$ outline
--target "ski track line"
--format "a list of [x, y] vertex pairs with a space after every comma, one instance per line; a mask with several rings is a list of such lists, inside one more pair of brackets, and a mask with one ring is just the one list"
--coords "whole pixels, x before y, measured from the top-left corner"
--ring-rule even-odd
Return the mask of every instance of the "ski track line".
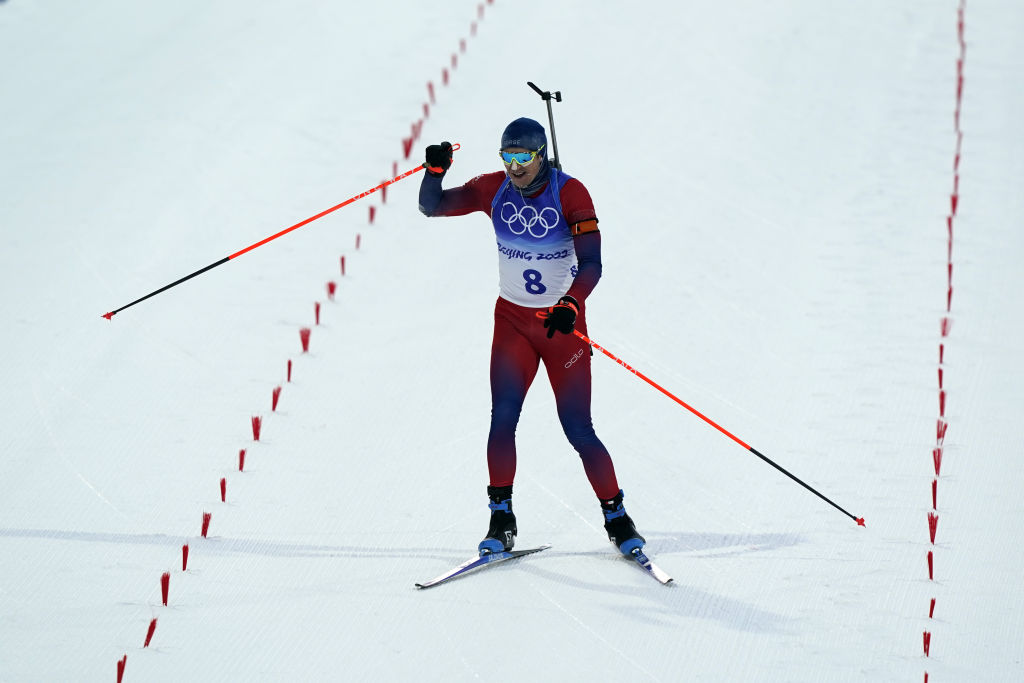
[[644, 665], [618, 648], [611, 642], [585, 623], [573, 613], [564, 607], [544, 591], [536, 586], [532, 586], [537, 592], [540, 595], [595, 639], [601, 643], [610, 651], [614, 653], [632, 666], [638, 669], [652, 680], [660, 682], [662, 680], [644, 667]]
[[[401, 139], [404, 160], [409, 160], [413, 147], [420, 137], [425, 120], [429, 117], [431, 105], [436, 103], [436, 90], [433, 80], [426, 83], [428, 101], [423, 103], [421, 116], [411, 126], [410, 136]], [[457, 49], [451, 53], [450, 64], [441, 68], [441, 83], [445, 88], [449, 85], [452, 73], [457, 67], [460, 54], [465, 54], [468, 44], [467, 38], [460, 38]], [[170, 576], [178, 571], [165, 571], [160, 577], [161, 599], [164, 608], [168, 608]], [[149, 622], [141, 649], [150, 648], [160, 616], [153, 616]], [[470, 23], [470, 38], [477, 36], [478, 22], [483, 20], [485, 13], [485, 1], [480, 1], [476, 7], [476, 19]], [[116, 683], [122, 683], [127, 669], [127, 650], [116, 664]], [[36, 403], [54, 445], [59, 447], [51, 430], [37, 392], [34, 391]], [[254, 416], [252, 420], [253, 440], [258, 441], [263, 425], [263, 418]], [[189, 544], [182, 545], [181, 574], [187, 571], [190, 552]], [[206, 539], [213, 514], [204, 510], [201, 536]], [[120, 514], [125, 516], [77, 471], [80, 479], [97, 495]], [[305, 327], [299, 330], [304, 354], [308, 350], [310, 329]], [[246, 449], [241, 449], [238, 456], [237, 469], [243, 473]], [[219, 481], [222, 502], [226, 502], [226, 491], [227, 477]], [[371, 204], [368, 213], [368, 224], [373, 224], [378, 208]], [[315, 304], [315, 327], [320, 325], [321, 305], [318, 300]], [[333, 300], [336, 284], [332, 281], [327, 284], [328, 299]], [[276, 412], [276, 406], [281, 387], [277, 385], [274, 391], [272, 412]], [[287, 383], [291, 382], [293, 364], [290, 358], [287, 363]], [[346, 267], [345, 255], [340, 256], [340, 274], [344, 278]], [[480, 677], [460, 654], [463, 663], [475, 677]], [[380, 193], [380, 205], [386, 204], [386, 186]], [[398, 175], [398, 160], [392, 164], [392, 178]], [[360, 250], [361, 235], [357, 233], [355, 237], [355, 250]], [[74, 470], [63, 449], [58, 448], [68, 465]], [[203, 363], [203, 359], [185, 351], [196, 362]], [[157, 614], [159, 607], [151, 605], [153, 615]], [[492, 5], [495, 0], [486, 0], [486, 5]], [[158, 340], [165, 344], [167, 340]]]
[[54, 448], [68, 468], [76, 475], [78, 479], [102, 501], [123, 518], [127, 519], [128, 517], [97, 489], [81, 472], [70, 459], [65, 448], [62, 446], [52, 428], [50, 420], [39, 394], [37, 385], [34, 380], [31, 387], [34, 401], [40, 416], [41, 421]]
[[453, 638], [451, 632], [444, 619], [436, 621], [442, 630], [454, 656], [457, 657], [468, 675], [472, 676], [474, 679], [479, 680], [484, 677], [490, 678], [491, 676], [485, 673], [483, 677], [469, 662], [464, 654], [464, 646], [455, 638]]
[[[964, 38], [966, 0], [959, 0], [957, 8], [957, 36], [959, 52], [956, 62], [956, 80], [954, 117], [955, 149], [953, 161], [953, 186], [950, 198], [950, 209], [946, 219], [947, 237], [947, 282], [945, 315], [941, 318], [937, 376], [939, 411], [936, 427], [936, 441], [932, 453], [934, 474], [931, 485], [931, 509], [927, 515], [930, 545], [934, 548], [939, 516], [937, 508], [937, 492], [946, 435], [949, 424], [946, 414], [946, 402], [947, 394], [944, 386], [945, 356], [945, 346], [950, 334], [953, 320], [951, 306], [953, 291], [953, 248], [954, 226], [959, 200], [959, 167], [963, 135], [960, 123], [962, 108], [966, 46]], [[932, 635], [930, 622], [934, 617], [936, 599], [933, 594], [928, 603], [928, 624], [922, 635], [923, 654], [925, 658], [930, 658]], [[926, 555], [929, 582], [934, 582], [934, 551], [930, 548]], [[923, 677], [924, 683], [929, 683], [929, 673], [926, 666]]]

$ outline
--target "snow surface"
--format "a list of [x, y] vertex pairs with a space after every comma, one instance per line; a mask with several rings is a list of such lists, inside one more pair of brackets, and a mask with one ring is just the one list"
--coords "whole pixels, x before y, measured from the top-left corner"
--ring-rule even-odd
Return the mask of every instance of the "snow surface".
[[[125, 681], [470, 680], [921, 681], [1024, 680], [1022, 382], [1024, 119], [1024, 5], [1014, 0], [969, 0], [950, 335], [939, 336], [947, 294], [947, 219], [955, 173], [956, 1], [653, 3], [494, 1], [478, 19], [476, 3], [198, 2], [10, 2], [0, 4], [0, 215], [4, 381], [0, 511], [0, 681], [111, 681], [126, 654]], [[549, 541], [553, 549], [423, 593], [412, 587], [471, 555], [486, 525], [487, 365], [496, 282], [493, 237], [484, 216], [427, 220], [416, 211], [416, 177], [351, 206], [114, 317], [100, 315], [357, 193], [417, 163], [426, 143], [448, 139], [462, 143], [447, 185], [499, 168], [494, 152], [503, 125], [519, 115], [547, 118], [527, 79], [565, 96], [554, 108], [564, 167], [588, 185], [602, 222], [605, 276], [588, 305], [593, 338], [866, 521], [863, 529], [603, 357], [594, 358], [595, 426], [613, 454], [630, 511], [675, 585], [663, 588], [612, 553], [582, 468], [560, 433], [544, 376], [537, 379], [520, 426], [516, 508], [523, 547]], [[928, 537], [942, 342], [946, 437], [934, 547]], [[400, 148], [427, 99], [431, 80], [438, 98], [408, 161]], [[308, 355], [300, 353], [298, 328], [313, 325], [313, 301], [324, 302]], [[159, 576], [171, 572], [169, 606], [161, 605]], [[263, 416], [263, 439], [253, 443], [249, 419]], [[209, 539], [198, 537], [203, 511], [212, 513]], [[159, 621], [150, 648], [141, 647], [151, 618]], [[337, 301], [325, 300], [326, 281], [339, 281]], [[284, 385], [278, 410], [270, 412], [271, 389]], [[180, 547], [190, 544], [189, 571], [181, 572]], [[440, 81], [458, 52], [449, 87]]]

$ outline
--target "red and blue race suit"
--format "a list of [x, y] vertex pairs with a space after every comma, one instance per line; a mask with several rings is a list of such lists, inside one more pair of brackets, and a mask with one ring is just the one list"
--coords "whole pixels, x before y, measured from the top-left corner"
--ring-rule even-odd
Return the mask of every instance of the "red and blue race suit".
[[426, 216], [458, 216], [480, 211], [490, 215], [497, 243], [500, 283], [496, 306], [490, 370], [492, 413], [486, 454], [491, 486], [512, 486], [516, 467], [515, 432], [527, 392], [543, 360], [554, 394], [559, 418], [567, 439], [577, 451], [597, 497], [611, 500], [619, 491], [612, 460], [594, 430], [591, 418], [591, 353], [588, 345], [576, 336], [557, 333], [551, 340], [536, 313], [554, 305], [563, 294], [573, 296], [580, 305], [575, 328], [586, 335], [585, 301], [601, 277], [600, 237], [593, 203], [583, 183], [553, 168], [548, 182], [535, 196], [523, 196], [502, 171], [478, 176], [458, 188], [442, 190], [440, 177], [424, 174], [419, 196], [420, 209]]

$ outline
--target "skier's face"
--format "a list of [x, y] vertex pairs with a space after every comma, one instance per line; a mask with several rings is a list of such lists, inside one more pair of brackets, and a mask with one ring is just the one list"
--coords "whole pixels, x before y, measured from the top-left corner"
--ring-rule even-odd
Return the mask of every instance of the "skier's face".
[[[519, 188], [526, 188], [536, 178], [541, 168], [541, 164], [539, 155], [535, 155], [532, 160], [525, 165], [521, 165], [514, 160], [511, 164], [505, 163], [505, 170], [512, 183]], [[524, 152], [528, 153], [534, 151], [521, 147], [511, 147], [501, 150], [505, 152]]]

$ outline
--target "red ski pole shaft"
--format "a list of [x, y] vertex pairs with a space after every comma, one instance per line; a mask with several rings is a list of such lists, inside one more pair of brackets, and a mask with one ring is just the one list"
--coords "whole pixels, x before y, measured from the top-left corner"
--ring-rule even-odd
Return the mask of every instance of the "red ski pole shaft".
[[758, 457], [835, 508], [851, 518], [861, 526], [865, 526], [864, 519], [855, 516], [779, 465], [691, 406], [595, 342], [577, 330], [573, 330], [575, 335], [650, 385], [750, 452]]
[[236, 258], [265, 244], [302, 227], [331, 213], [365, 197], [387, 186], [423, 170], [426, 166], [420, 165], [390, 180], [385, 181], [378, 185], [302, 221], [245, 248], [227, 257], [228, 260]]
[[[116, 314], [130, 307], [165, 291], [242, 255], [306, 225], [367, 196], [389, 185], [397, 182], [424, 169], [426, 165], [420, 165], [344, 201], [262, 240], [236, 252], [131, 302], [119, 308], [104, 314], [103, 317], [109, 320]], [[460, 148], [460, 144], [456, 144], [451, 148], [455, 151]]]

